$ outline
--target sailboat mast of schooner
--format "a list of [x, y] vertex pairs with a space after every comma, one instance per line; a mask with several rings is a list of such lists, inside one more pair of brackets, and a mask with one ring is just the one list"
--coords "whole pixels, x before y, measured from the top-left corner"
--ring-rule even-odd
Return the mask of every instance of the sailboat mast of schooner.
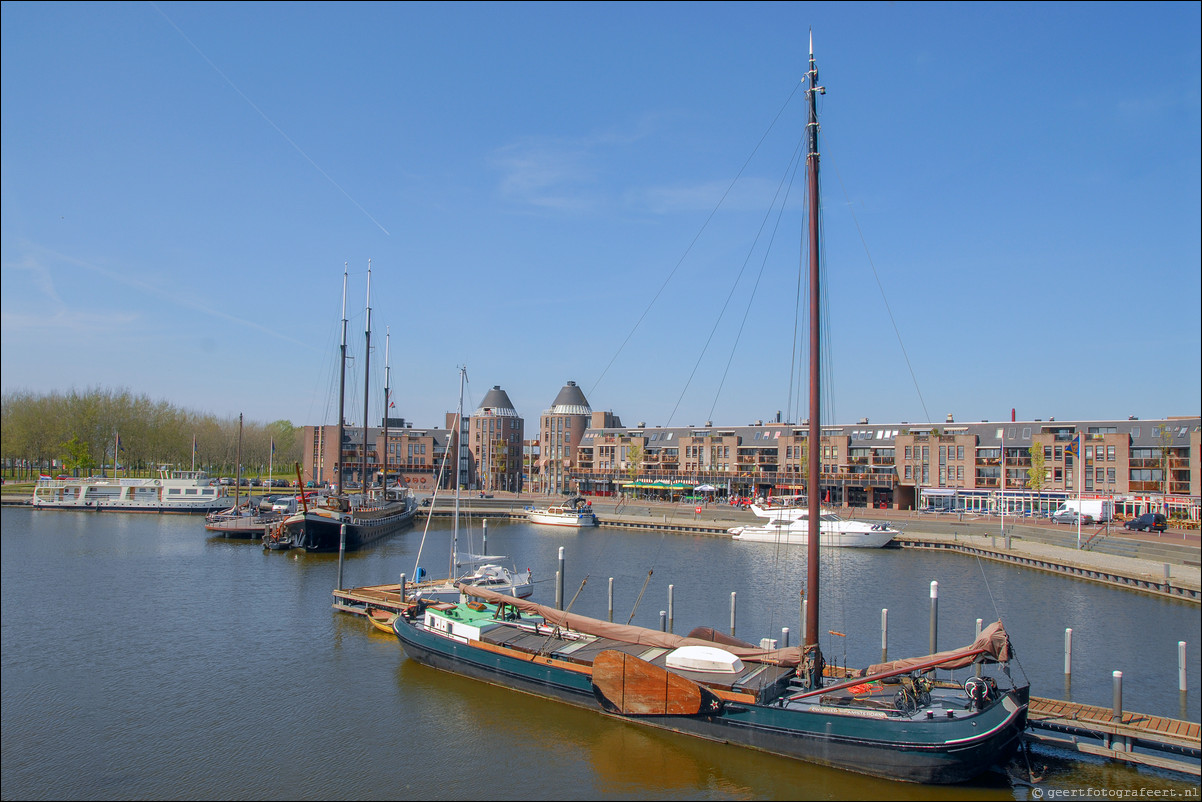
[[[360, 468], [360, 494], [347, 495], [345, 487], [346, 469], [344, 463], [345, 439], [345, 388], [347, 319], [346, 314], [347, 267], [344, 262], [341, 340], [340, 349], [339, 412], [335, 486], [324, 500], [289, 517], [264, 535], [264, 546], [273, 549], [287, 547], [313, 551], [352, 551], [394, 533], [411, 524], [418, 508], [411, 491], [396, 499], [390, 498], [386, 486], [372, 492], [368, 464], [370, 428], [369, 423], [370, 384], [369, 378], [371, 327], [370, 284], [371, 266], [368, 262], [364, 365], [363, 453]], [[383, 461], [385, 477], [387, 473], [387, 458]]]

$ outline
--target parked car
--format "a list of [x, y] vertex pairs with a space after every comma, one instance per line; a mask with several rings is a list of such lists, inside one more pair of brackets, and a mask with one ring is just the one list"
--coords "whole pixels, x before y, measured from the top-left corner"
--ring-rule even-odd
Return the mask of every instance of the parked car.
[[[1059, 524], [1069, 524], [1076, 525], [1078, 522], [1078, 511], [1071, 509], [1060, 509], [1051, 515], [1051, 522]], [[1093, 523], [1093, 516], [1088, 514], [1080, 515], [1080, 523], [1083, 525], [1089, 525]]]
[[1167, 528], [1167, 519], [1163, 514], [1157, 513], [1146, 513], [1136, 518], [1124, 523], [1124, 529], [1136, 531], [1147, 531], [1164, 532]]

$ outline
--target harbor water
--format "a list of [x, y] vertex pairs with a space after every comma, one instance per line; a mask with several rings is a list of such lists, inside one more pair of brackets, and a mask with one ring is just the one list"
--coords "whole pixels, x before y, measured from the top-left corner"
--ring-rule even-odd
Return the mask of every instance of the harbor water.
[[[331, 606], [339, 556], [265, 551], [256, 542], [209, 536], [198, 517], [4, 509], [0, 520], [2, 571], [2, 783], [2, 799], [1045, 799], [1049, 790], [1118, 789], [1197, 799], [1196, 779], [1038, 748], [1030, 756], [1042, 783], [1026, 785], [1026, 774], [990, 773], [968, 786], [934, 788], [891, 783], [664, 732], [432, 670], [406, 659], [396, 639]], [[820, 642], [828, 661], [864, 666], [881, 658], [881, 609], [888, 608], [890, 658], [925, 654], [929, 645], [930, 581], [939, 581], [938, 646], [943, 650], [972, 642], [976, 619], [1004, 621], [1017, 651], [1013, 674], [1030, 682], [1033, 695], [1111, 706], [1113, 670], [1124, 672], [1124, 708], [1173, 718], [1199, 719], [1199, 606], [947, 553], [844, 549], [823, 551]], [[681, 634], [701, 624], [729, 632], [735, 592], [735, 635], [748, 641], [799, 635], [804, 550], [711, 537], [592, 529], [577, 530], [489, 520], [487, 553], [509, 555], [519, 570], [533, 570], [536, 600], [553, 605], [560, 546], [565, 556], [564, 596], [574, 612], [606, 618], [609, 577], [614, 579], [614, 619], [658, 628], [673, 585], [672, 629]], [[433, 577], [446, 576], [450, 524], [437, 520], [345, 557], [343, 586], [394, 583], [420, 566]], [[482, 521], [472, 519], [461, 533], [460, 550], [484, 551]], [[1188, 693], [1178, 693], [1178, 641], [1187, 642]], [[1064, 674], [1064, 629], [1073, 628], [1073, 676], [1067, 689]]]

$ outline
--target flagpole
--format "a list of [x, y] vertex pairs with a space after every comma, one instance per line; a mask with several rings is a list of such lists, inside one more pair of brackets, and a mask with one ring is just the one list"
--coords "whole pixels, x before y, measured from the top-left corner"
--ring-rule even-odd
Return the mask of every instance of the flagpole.
[[1077, 452], [1073, 457], [1077, 462], [1077, 552], [1081, 551], [1081, 521], [1082, 517], [1081, 508], [1081, 484], [1082, 480], [1081, 473], [1081, 432], [1078, 432], [1076, 440], [1077, 444]]
[[196, 440], [195, 433], [193, 437], [192, 450], [192, 460], [191, 469], [194, 473], [195, 469], [196, 451]]

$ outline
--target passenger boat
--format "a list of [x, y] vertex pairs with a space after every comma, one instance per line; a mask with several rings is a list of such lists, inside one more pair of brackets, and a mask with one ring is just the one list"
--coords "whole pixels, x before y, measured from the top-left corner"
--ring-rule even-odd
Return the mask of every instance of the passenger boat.
[[525, 507], [527, 518], [531, 523], [561, 526], [578, 527], [597, 526], [597, 519], [589, 504], [582, 497], [575, 497], [561, 504], [541, 508], [530, 506]]
[[[855, 673], [827, 671], [819, 645], [819, 537], [807, 540], [804, 633], [800, 647], [773, 649], [770, 641], [759, 647], [705, 630], [685, 639], [662, 631], [605, 622], [466, 586], [460, 590], [480, 601], [464, 604], [412, 604], [392, 624], [407, 655], [419, 663], [483, 681], [588, 708], [629, 721], [887, 779], [925, 783], [954, 783], [970, 780], [1013, 755], [1026, 727], [1029, 687], [1009, 681], [1012, 649], [1001, 621], [989, 626], [971, 647], [872, 667]], [[809, 224], [810, 374], [809, 443], [820, 443], [820, 319], [817, 94], [826, 90], [819, 86], [811, 41], [808, 81], [807, 169]], [[1005, 667], [1002, 676], [971, 676], [963, 683], [937, 679], [936, 671], [964, 668], [972, 664], [998, 663]], [[821, 449], [810, 447], [806, 487], [819, 488]], [[820, 519], [818, 492], [807, 494], [808, 520]]]
[[[530, 569], [523, 575], [499, 563], [506, 557], [492, 555], [476, 555], [459, 551], [460, 517], [460, 489], [463, 484], [460, 461], [456, 461], [456, 469], [452, 532], [448, 578], [442, 581], [432, 580], [421, 582], [414, 590], [414, 595], [427, 600], [456, 601], [460, 599], [460, 591], [457, 585], [461, 583], [474, 586], [487, 588], [496, 592], [521, 598], [528, 598], [533, 592], [533, 583]], [[463, 413], [463, 399], [466, 368], [460, 366], [460, 394], [455, 431], [461, 431], [460, 423]], [[424, 572], [419, 566], [414, 575], [420, 577]], [[463, 568], [472, 569], [464, 573], [460, 573]]]
[[161, 469], [156, 478], [122, 478], [93, 477], [77, 479], [40, 479], [33, 490], [32, 506], [39, 509], [64, 509], [131, 512], [178, 513], [206, 513], [229, 508], [233, 500], [202, 471], [189, 471]]
[[[767, 520], [763, 525], [733, 527], [728, 530], [734, 539], [744, 541], [767, 542], [785, 545], [806, 545], [809, 527], [808, 509], [796, 507], [766, 508], [753, 504], [750, 509], [758, 516]], [[878, 548], [885, 546], [901, 532], [885, 523], [872, 523], [844, 519], [832, 511], [822, 511], [820, 518], [820, 547]]]

